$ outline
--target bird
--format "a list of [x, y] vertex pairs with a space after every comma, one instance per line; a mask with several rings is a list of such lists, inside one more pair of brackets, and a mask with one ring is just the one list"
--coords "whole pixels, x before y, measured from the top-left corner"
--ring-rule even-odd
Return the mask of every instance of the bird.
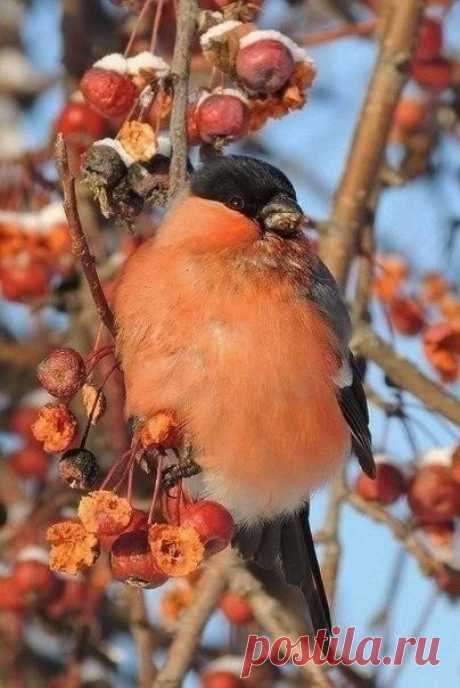
[[194, 496], [214, 500], [230, 511], [238, 528], [235, 544], [245, 558], [264, 569], [279, 568], [288, 584], [299, 587], [307, 603], [313, 630], [331, 629], [331, 619], [309, 523], [309, 497], [333, 475], [353, 451], [366, 474], [375, 477], [367, 403], [358, 367], [349, 346], [351, 329], [347, 307], [332, 274], [318, 256], [305, 230], [306, 218], [298, 202], [295, 189], [283, 172], [264, 160], [241, 155], [216, 155], [197, 168], [151, 238], [145, 241], [125, 263], [117, 283], [113, 304], [117, 330], [116, 345], [125, 379], [127, 415], [146, 419], [164, 409], [174, 409], [180, 419], [191, 450], [182, 475]]

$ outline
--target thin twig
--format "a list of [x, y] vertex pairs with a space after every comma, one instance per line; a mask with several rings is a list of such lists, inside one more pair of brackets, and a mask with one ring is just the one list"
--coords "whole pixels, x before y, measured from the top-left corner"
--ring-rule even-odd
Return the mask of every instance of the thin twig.
[[115, 336], [114, 318], [103, 291], [95, 265], [94, 259], [89, 249], [85, 234], [80, 219], [78, 211], [75, 188], [75, 178], [70, 170], [67, 149], [62, 134], [58, 134], [56, 142], [55, 154], [56, 164], [62, 185], [64, 197], [63, 205], [67, 217], [72, 243], [72, 251], [74, 255], [80, 262], [99, 316], [112, 336]]
[[417, 367], [407, 359], [397, 354], [391, 345], [386, 342], [365, 323], [361, 323], [355, 331], [352, 344], [354, 351], [371, 360], [377, 364], [395, 384], [418, 398], [431, 410], [437, 412], [455, 424], [460, 425], [460, 401], [422, 373]]
[[169, 179], [169, 199], [172, 200], [184, 185], [186, 180], [188, 145], [187, 147], [186, 126], [190, 65], [192, 50], [192, 43], [196, 27], [197, 7], [195, 0], [179, 0], [179, 4], [177, 20], [177, 31], [171, 70], [171, 76], [174, 92], [170, 124], [170, 134], [172, 150]]

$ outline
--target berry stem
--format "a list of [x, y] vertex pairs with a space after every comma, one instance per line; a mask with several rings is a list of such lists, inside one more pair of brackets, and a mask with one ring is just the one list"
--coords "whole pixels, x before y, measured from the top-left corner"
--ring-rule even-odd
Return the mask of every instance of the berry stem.
[[147, 522], [150, 526], [153, 521], [153, 516], [156, 504], [160, 493], [162, 477], [163, 469], [163, 460], [164, 456], [160, 455], [157, 461], [156, 474], [153, 494]]

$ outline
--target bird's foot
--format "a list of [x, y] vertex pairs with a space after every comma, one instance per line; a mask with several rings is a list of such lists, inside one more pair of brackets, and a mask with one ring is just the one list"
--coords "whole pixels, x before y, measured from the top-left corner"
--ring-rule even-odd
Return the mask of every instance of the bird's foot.
[[164, 488], [168, 489], [174, 486], [182, 479], [191, 477], [201, 472], [201, 467], [190, 458], [187, 458], [184, 462], [171, 465], [163, 471], [162, 482]]

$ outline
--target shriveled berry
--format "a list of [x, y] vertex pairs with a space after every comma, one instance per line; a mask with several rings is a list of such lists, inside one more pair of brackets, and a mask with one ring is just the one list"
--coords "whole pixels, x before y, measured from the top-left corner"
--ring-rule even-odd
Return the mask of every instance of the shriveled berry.
[[230, 513], [218, 503], [206, 500], [187, 504], [180, 512], [180, 517], [182, 525], [190, 525], [194, 527], [198, 533], [202, 542], [205, 547], [207, 555], [214, 554], [223, 549], [230, 543], [234, 529], [234, 522]]
[[224, 594], [220, 602], [219, 607], [222, 612], [231, 623], [235, 625], [244, 625], [250, 623], [254, 618], [252, 610], [246, 599], [235, 593], [229, 591]]
[[239, 50], [236, 57], [235, 68], [237, 79], [252, 92], [263, 94], [274, 93], [283, 87], [294, 72], [295, 62], [290, 50], [282, 43], [273, 39], [262, 39]]
[[387, 462], [381, 462], [376, 464], [376, 478], [372, 479], [364, 474], [360, 474], [356, 483], [355, 490], [362, 498], [368, 501], [375, 501], [385, 505], [393, 504], [406, 490], [406, 481], [404, 476], [400, 469], [395, 465]]
[[110, 564], [113, 576], [130, 584], [145, 587], [156, 587], [163, 584], [167, 579], [167, 575], [159, 571], [154, 563], [148, 540], [148, 535], [147, 530], [138, 530], [121, 534], [113, 544], [110, 556]]
[[86, 490], [91, 489], [94, 485], [98, 476], [99, 470], [96, 458], [92, 452], [84, 448], [78, 448], [69, 450], [63, 454], [59, 461], [58, 468], [58, 474], [61, 480], [65, 482], [73, 489]]
[[109, 188], [115, 187], [122, 179], [126, 173], [126, 167], [116, 150], [111, 146], [100, 143], [91, 147], [84, 156], [82, 162], [82, 171], [87, 175], [92, 175], [93, 180], [97, 179], [99, 184]]
[[449, 467], [438, 465], [427, 465], [419, 468], [410, 485], [408, 493], [409, 506], [417, 520], [421, 523], [444, 523], [460, 515], [460, 484], [453, 480]]
[[88, 103], [99, 113], [103, 116], [109, 118], [117, 118], [126, 116], [131, 109], [138, 94], [137, 88], [129, 77], [121, 73], [97, 67], [93, 67], [85, 72], [80, 83], [80, 89]]
[[52, 395], [58, 398], [69, 398], [73, 396], [80, 390], [84, 383], [86, 376], [85, 364], [80, 354], [72, 348], [66, 347], [55, 350], [46, 357], [39, 365], [37, 371], [37, 377], [40, 384]]
[[244, 136], [247, 131], [249, 123], [249, 109], [244, 100], [236, 96], [224, 93], [220, 94], [217, 93], [205, 98], [199, 105], [197, 116], [198, 120], [198, 128], [201, 140], [208, 143], [212, 143], [220, 139], [227, 141], [236, 140]]
[[49, 458], [46, 453], [41, 447], [35, 444], [30, 444], [11, 455], [9, 464], [11, 468], [17, 476], [23, 479], [34, 479], [42, 481], [46, 478], [49, 468]]

